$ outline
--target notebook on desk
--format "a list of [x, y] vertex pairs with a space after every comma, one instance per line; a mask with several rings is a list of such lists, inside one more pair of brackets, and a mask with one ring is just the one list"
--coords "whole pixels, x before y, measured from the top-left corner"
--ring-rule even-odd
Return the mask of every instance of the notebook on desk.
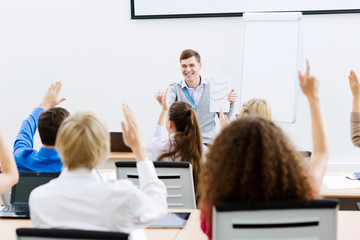
[[32, 190], [39, 186], [47, 183], [51, 180], [58, 177], [60, 173], [58, 172], [19, 172], [19, 182], [11, 188], [11, 197], [10, 204], [0, 211], [0, 218], [30, 218], [29, 206], [28, 203], [30, 194]]
[[359, 181], [360, 179], [360, 172], [354, 172], [355, 179], [356, 177]]

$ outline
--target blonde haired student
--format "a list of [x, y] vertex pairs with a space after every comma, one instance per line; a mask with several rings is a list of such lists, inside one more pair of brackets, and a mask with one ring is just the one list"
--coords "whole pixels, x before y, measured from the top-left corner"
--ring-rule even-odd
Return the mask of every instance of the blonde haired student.
[[[271, 120], [271, 108], [270, 104], [266, 100], [262, 99], [253, 98], [243, 104], [240, 113], [235, 116], [238, 118], [243, 117], [254, 116], [261, 117], [266, 119]], [[223, 114], [222, 110], [221, 109], [220, 116], [220, 124], [221, 128], [223, 128], [228, 125], [229, 122], [227, 116]]]
[[304, 161], [303, 157], [298, 153], [281, 129], [271, 121], [261, 117], [247, 117], [237, 119], [224, 128], [216, 138], [213, 145], [210, 149], [200, 175], [200, 188], [201, 227], [208, 237], [212, 238], [212, 206], [217, 203], [226, 202], [238, 202], [251, 203], [298, 199], [315, 199], [319, 197], [319, 191], [326, 169], [329, 152], [325, 131], [322, 121], [318, 91], [318, 80], [310, 74], [310, 68], [307, 62], [307, 69], [305, 74], [299, 73], [300, 86], [308, 101], [311, 115], [313, 146], [313, 158], [308, 162]]
[[55, 145], [61, 157], [65, 167], [59, 177], [44, 185], [37, 188], [31, 193], [29, 201], [31, 213], [31, 219], [35, 227], [42, 228], [63, 228], [106, 231], [117, 231], [129, 233], [135, 230], [146, 226], [167, 213], [166, 188], [162, 181], [158, 179], [152, 162], [147, 159], [145, 148], [140, 138], [137, 124], [133, 114], [126, 104], [123, 108], [127, 124], [122, 123], [124, 141], [132, 149], [136, 158], [140, 184], [140, 188], [136, 186], [127, 180], [120, 180], [113, 182], [105, 182], [99, 179], [95, 167], [100, 163], [108, 159], [110, 150], [109, 133], [105, 123], [94, 113], [85, 111], [76, 113], [66, 119], [60, 127]]
[[266, 119], [271, 120], [271, 109], [270, 105], [266, 100], [262, 99], [253, 98], [243, 104], [242, 108], [238, 116], [239, 117], [252, 116], [256, 116], [261, 117]]

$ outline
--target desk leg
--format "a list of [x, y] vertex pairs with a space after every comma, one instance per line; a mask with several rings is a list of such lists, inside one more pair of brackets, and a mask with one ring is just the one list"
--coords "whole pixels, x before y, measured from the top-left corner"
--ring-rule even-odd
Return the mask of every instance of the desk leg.
[[340, 204], [339, 209], [342, 210], [353, 210], [357, 211], [358, 210], [357, 208], [357, 204], [355, 203], [360, 202], [360, 198], [336, 198], [339, 200]]

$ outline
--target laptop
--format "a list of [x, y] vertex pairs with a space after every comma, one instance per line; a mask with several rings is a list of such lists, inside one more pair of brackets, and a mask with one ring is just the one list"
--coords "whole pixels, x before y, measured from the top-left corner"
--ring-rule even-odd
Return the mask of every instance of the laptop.
[[128, 147], [125, 144], [123, 140], [122, 134], [124, 134], [121, 132], [110, 132], [110, 138], [111, 152], [132, 152], [132, 150]]
[[47, 183], [51, 180], [59, 176], [60, 172], [19, 172], [19, 182], [11, 188], [11, 197], [10, 204], [0, 211], [0, 218], [30, 218], [29, 206], [28, 203], [30, 194], [32, 190], [39, 186]]
[[187, 212], [170, 212], [162, 218], [159, 219], [154, 222], [147, 227], [148, 228], [183, 228], [185, 227], [187, 223], [191, 213]]

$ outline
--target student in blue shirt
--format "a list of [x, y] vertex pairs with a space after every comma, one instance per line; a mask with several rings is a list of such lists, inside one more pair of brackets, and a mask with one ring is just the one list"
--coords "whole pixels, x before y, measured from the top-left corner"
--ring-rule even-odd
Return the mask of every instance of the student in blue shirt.
[[[49, 88], [39, 106], [33, 110], [29, 117], [25, 120], [23, 122], [14, 144], [14, 155], [16, 162], [19, 171], [61, 172], [62, 164], [61, 159], [57, 151], [54, 147], [58, 129], [64, 119], [70, 115], [67, 110], [56, 106], [65, 100], [65, 98], [59, 98], [62, 86], [61, 82], [54, 82]], [[42, 144], [42, 146], [39, 151], [33, 149], [34, 136], [37, 129], [38, 128], [39, 133]]]

